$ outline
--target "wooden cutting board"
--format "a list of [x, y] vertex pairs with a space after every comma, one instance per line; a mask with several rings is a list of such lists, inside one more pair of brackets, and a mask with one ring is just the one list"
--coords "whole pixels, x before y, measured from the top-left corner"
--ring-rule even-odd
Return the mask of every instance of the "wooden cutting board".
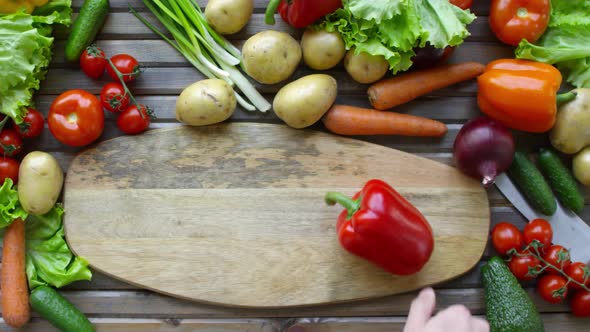
[[[68, 243], [76, 254], [86, 258], [94, 269], [138, 286], [177, 297], [225, 305], [257, 307], [273, 307], [329, 303], [383, 296], [412, 290], [449, 280], [470, 270], [480, 259], [487, 242], [490, 218], [487, 195], [478, 182], [467, 178], [452, 167], [382, 146], [310, 130], [296, 130], [282, 125], [233, 123], [197, 128], [183, 126], [150, 131], [138, 136], [126, 136], [103, 142], [77, 156], [68, 171], [65, 186], [65, 228]], [[341, 207], [325, 205], [323, 197], [326, 191], [337, 190], [352, 196], [370, 177], [386, 180], [420, 210], [431, 224], [435, 235], [435, 249], [430, 260], [419, 274], [404, 277], [390, 275], [371, 264], [344, 251], [337, 240], [335, 226]]]

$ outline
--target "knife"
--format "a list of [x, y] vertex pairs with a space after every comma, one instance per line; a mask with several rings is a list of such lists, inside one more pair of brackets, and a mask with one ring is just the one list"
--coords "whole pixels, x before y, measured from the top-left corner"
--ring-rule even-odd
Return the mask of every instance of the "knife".
[[557, 199], [557, 210], [553, 216], [547, 216], [537, 211], [531, 206], [512, 181], [504, 172], [495, 178], [495, 185], [520, 213], [529, 221], [537, 218], [541, 218], [549, 221], [552, 226], [553, 232], [553, 242], [561, 245], [570, 250], [570, 254], [572, 261], [580, 261], [587, 264], [590, 259], [590, 226], [572, 211], [564, 207]]

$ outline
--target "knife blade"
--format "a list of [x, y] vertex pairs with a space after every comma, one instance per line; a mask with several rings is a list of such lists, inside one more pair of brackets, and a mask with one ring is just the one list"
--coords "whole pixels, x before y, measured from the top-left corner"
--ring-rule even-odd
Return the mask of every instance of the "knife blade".
[[553, 216], [547, 216], [535, 210], [529, 203], [509, 177], [504, 172], [495, 178], [495, 185], [511, 204], [529, 221], [533, 219], [540, 218], [547, 220], [552, 225], [553, 233], [553, 243], [561, 245], [569, 249], [572, 261], [580, 261], [587, 264], [590, 259], [590, 226], [576, 214], [564, 206], [557, 200], [557, 210]]

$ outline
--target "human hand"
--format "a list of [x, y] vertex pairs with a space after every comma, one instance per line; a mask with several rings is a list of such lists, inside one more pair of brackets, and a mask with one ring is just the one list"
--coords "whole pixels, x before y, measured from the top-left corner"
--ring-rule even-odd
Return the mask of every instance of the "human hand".
[[434, 290], [431, 288], [425, 288], [420, 293], [412, 302], [407, 321], [405, 326], [403, 332], [490, 332], [489, 323], [485, 320], [477, 317], [473, 317], [468, 309], [463, 305], [453, 305], [439, 312], [433, 317], [431, 317], [436, 303]]

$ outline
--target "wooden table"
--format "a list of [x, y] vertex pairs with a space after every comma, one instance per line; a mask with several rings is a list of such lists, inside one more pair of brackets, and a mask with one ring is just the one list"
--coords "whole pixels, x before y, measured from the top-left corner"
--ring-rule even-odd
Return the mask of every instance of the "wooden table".
[[[113, 279], [96, 272], [91, 282], [78, 282], [63, 288], [63, 294], [88, 315], [100, 331], [286, 331], [294, 332], [357, 331], [401, 331], [411, 302], [417, 293], [411, 293], [352, 303], [324, 306], [271, 310], [239, 309], [194, 303], [153, 293]], [[159, 118], [150, 128], [161, 128], [179, 125], [174, 117], [174, 106], [177, 95], [188, 85], [203, 78], [185, 59], [145, 27], [128, 12], [128, 3], [141, 12], [147, 11], [140, 0], [111, 0], [112, 11], [96, 43], [109, 54], [128, 53], [136, 57], [145, 67], [141, 78], [131, 86], [141, 102], [154, 108]], [[409, 152], [446, 163], [452, 163], [452, 143], [462, 124], [479, 113], [475, 99], [476, 83], [470, 82], [445, 89], [398, 108], [401, 112], [434, 118], [448, 123], [449, 133], [441, 139], [426, 139], [395, 137], [366, 137], [362, 139]], [[57, 32], [54, 60], [37, 98], [37, 108], [46, 114], [53, 99], [67, 89], [80, 88], [99, 94], [102, 85], [108, 81], [107, 76], [97, 82], [89, 79], [79, 69], [65, 67], [63, 54], [65, 33]], [[489, 0], [476, 0], [473, 10], [479, 17], [470, 27], [472, 35], [453, 55], [451, 62], [476, 61], [486, 63], [495, 58], [512, 56], [512, 50], [496, 41], [488, 26], [487, 19]], [[438, 307], [443, 308], [458, 303], [466, 304], [474, 314], [483, 315], [485, 311], [480, 274], [481, 262], [474, 270], [455, 280], [436, 286]], [[541, 312], [548, 331], [589, 331], [590, 320], [573, 318], [566, 305], [550, 305], [537, 296], [532, 282], [526, 287]], [[331, 72], [340, 84], [338, 102], [367, 106], [366, 87], [352, 81], [341, 66]], [[267, 0], [255, 0], [255, 12], [247, 28], [230, 38], [239, 46], [254, 33], [272, 28], [288, 32], [299, 38], [302, 31], [296, 31], [279, 21], [275, 27], [264, 26], [263, 13]], [[63, 146], [45, 130], [41, 138], [27, 145], [27, 150], [44, 150], [56, 156], [65, 171], [79, 149]], [[525, 221], [495, 188], [488, 190], [492, 209], [492, 226], [500, 221], [506, 220], [523, 227]], [[238, 109], [230, 120], [281, 123], [272, 111], [265, 114], [255, 112], [249, 113]], [[49, 324], [35, 313], [32, 320], [23, 331], [53, 331]], [[548, 143], [545, 136], [517, 134], [516, 138], [520, 144], [541, 145]], [[120, 136], [113, 117], [109, 113], [101, 140]], [[270, 101], [281, 85], [258, 86]], [[302, 66], [292, 78], [299, 77], [312, 71]], [[488, 247], [482, 259], [487, 260], [494, 251]], [[590, 209], [586, 208], [582, 214], [583, 219], [590, 217]], [[74, 0], [75, 12], [80, 8], [82, 0]], [[0, 331], [11, 330], [0, 322]], [[316, 125], [315, 130], [324, 130], [320, 125]], [[207, 0], [198, 0], [203, 6]], [[154, 16], [146, 13], [152, 22]]]

